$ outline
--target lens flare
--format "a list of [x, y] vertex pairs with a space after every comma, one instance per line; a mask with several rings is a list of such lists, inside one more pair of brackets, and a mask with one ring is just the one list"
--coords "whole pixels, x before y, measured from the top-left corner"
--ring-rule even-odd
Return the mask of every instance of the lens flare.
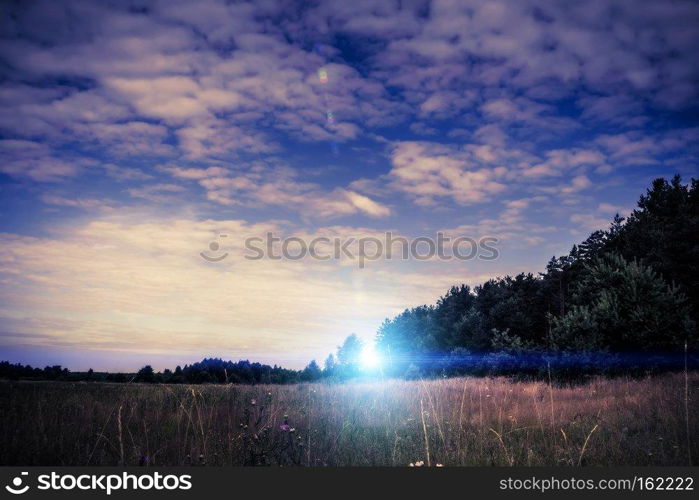
[[380, 358], [373, 345], [365, 345], [362, 350], [361, 357], [361, 363], [363, 368], [368, 369], [374, 369], [379, 367], [380, 363]]

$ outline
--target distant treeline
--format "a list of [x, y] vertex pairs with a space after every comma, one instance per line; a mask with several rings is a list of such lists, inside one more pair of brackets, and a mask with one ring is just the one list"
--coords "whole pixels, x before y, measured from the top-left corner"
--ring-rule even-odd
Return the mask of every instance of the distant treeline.
[[[657, 178], [627, 220], [617, 215], [607, 230], [594, 231], [583, 243], [574, 246], [567, 255], [551, 258], [543, 272], [494, 278], [473, 289], [466, 285], [454, 286], [433, 305], [417, 306], [383, 322], [376, 335], [376, 350], [380, 360], [371, 374], [406, 378], [463, 375], [502, 375], [536, 377], [579, 378], [591, 374], [642, 374], [657, 371], [699, 366], [697, 331], [699, 307], [699, 181], [694, 179], [686, 186], [677, 175], [670, 181]], [[235, 362], [212, 359], [157, 373], [148, 365], [135, 374], [71, 373], [59, 366], [40, 369], [0, 362], [0, 377], [182, 383], [289, 383], [321, 380], [340, 380], [365, 375], [371, 371], [362, 366], [362, 341], [352, 333], [321, 368], [314, 360], [301, 372], [244, 361]]]
[[189, 384], [212, 383], [232, 383], [253, 384], [257, 383], [280, 384], [301, 382], [302, 371], [286, 369], [276, 366], [271, 366], [245, 360], [236, 362], [226, 361], [215, 358], [208, 358], [190, 365], [178, 366], [173, 370], [167, 369], [158, 373], [148, 364], [135, 373], [113, 373], [89, 371], [85, 372], [72, 372], [61, 366], [48, 366], [43, 369], [19, 364], [12, 364], [6, 361], [0, 362], [0, 378], [36, 380], [54, 380], [78, 382], [83, 381], [87, 382], [92, 381], [121, 383], [126, 382], [153, 383], [184, 383]]

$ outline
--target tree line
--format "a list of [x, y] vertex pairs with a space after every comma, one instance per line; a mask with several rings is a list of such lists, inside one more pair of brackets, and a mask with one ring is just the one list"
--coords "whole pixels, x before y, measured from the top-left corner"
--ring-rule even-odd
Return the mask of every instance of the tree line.
[[[414, 377], [464, 375], [502, 375], [575, 379], [594, 374], [644, 374], [657, 371], [699, 366], [697, 335], [699, 304], [699, 184], [696, 179], [685, 185], [678, 175], [670, 180], [656, 179], [627, 219], [616, 215], [606, 230], [595, 231], [566, 255], [551, 258], [542, 272], [494, 278], [472, 289], [466, 285], [454, 286], [434, 304], [407, 309], [395, 317], [384, 321], [376, 334], [375, 343], [381, 362], [378, 368], [383, 376]], [[345, 377], [361, 374], [360, 341], [351, 335], [340, 349], [345, 359], [326, 365], [323, 375]]]
[[472, 289], [465, 285], [453, 287], [433, 305], [412, 308], [383, 323], [376, 336], [377, 348], [387, 363], [386, 370], [400, 376], [435, 374], [491, 373], [534, 374], [583, 375], [587, 373], [643, 372], [680, 366], [686, 348], [690, 362], [696, 364], [699, 299], [699, 185], [694, 178], [687, 186], [676, 175], [671, 181], [656, 178], [627, 220], [616, 214], [608, 229], [596, 231], [565, 255], [551, 258], [543, 272], [494, 278]]
[[452, 287], [434, 304], [411, 308], [382, 323], [374, 339], [380, 363], [370, 370], [362, 366], [362, 341], [354, 334], [347, 337], [335, 354], [330, 354], [321, 368], [314, 359], [301, 371], [245, 361], [233, 362], [214, 358], [157, 373], [148, 365], [135, 374], [82, 373], [72, 374], [60, 366], [37, 368], [0, 362], [0, 377], [24, 378], [182, 383], [291, 383], [322, 380], [341, 380], [359, 376], [422, 377], [464, 375], [507, 375], [537, 377], [579, 378], [592, 374], [643, 373], [699, 365], [696, 328], [699, 323], [699, 180], [684, 184], [678, 175], [670, 180], [656, 179], [626, 220], [617, 214], [608, 229], [596, 231], [565, 255], [551, 258], [542, 272], [494, 278], [472, 289], [464, 284]]
[[206, 358], [199, 362], [157, 372], [148, 364], [135, 373], [119, 373], [97, 372], [91, 369], [86, 372], [73, 372], [59, 365], [48, 366], [43, 369], [20, 364], [13, 364], [6, 361], [0, 362], [0, 378], [12, 379], [51, 380], [78, 382], [90, 382], [95, 381], [104, 382], [125, 383], [129, 382], [146, 383], [198, 384], [205, 383], [278, 384], [301, 382], [300, 371], [243, 360], [237, 362], [227, 361], [217, 358]]

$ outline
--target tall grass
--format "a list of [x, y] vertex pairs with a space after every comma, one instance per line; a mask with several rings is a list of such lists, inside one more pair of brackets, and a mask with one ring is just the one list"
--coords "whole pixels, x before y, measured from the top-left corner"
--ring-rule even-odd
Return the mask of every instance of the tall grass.
[[598, 379], [578, 387], [556, 387], [546, 382], [514, 382], [501, 378], [460, 378], [424, 381], [357, 382], [338, 385], [306, 384], [291, 386], [204, 385], [200, 386], [41, 382], [0, 382], [0, 465], [201, 465], [402, 466], [421, 461], [428, 465], [688, 465], [691, 455], [697, 456], [696, 441], [687, 439], [699, 433], [697, 398], [699, 373], [688, 373], [644, 379]]

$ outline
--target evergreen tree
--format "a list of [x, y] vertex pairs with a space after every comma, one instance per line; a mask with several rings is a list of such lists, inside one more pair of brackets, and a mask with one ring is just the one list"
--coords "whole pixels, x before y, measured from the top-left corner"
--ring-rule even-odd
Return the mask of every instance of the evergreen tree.
[[353, 376], [357, 374], [361, 357], [362, 343], [358, 336], [353, 333], [346, 338], [342, 345], [338, 348], [337, 355], [337, 367], [341, 376], [345, 378]]
[[144, 383], [152, 383], [156, 382], [155, 372], [151, 365], [146, 365], [139, 370], [134, 381]]
[[314, 359], [304, 368], [300, 376], [303, 381], [311, 382], [316, 381], [320, 379], [322, 375], [322, 371]]
[[628, 261], [618, 255], [608, 255], [597, 259], [587, 267], [577, 284], [572, 298], [574, 304], [567, 314], [553, 320], [553, 338], [555, 346], [564, 350], [611, 350], [617, 352], [629, 350], [680, 350], [686, 339], [693, 335], [693, 324], [687, 311], [687, 300], [677, 287], [668, 283], [653, 269], [636, 261]]
[[336, 363], [334, 355], [332, 353], [328, 355], [325, 361], [322, 375], [325, 377], [332, 377], [335, 373]]

